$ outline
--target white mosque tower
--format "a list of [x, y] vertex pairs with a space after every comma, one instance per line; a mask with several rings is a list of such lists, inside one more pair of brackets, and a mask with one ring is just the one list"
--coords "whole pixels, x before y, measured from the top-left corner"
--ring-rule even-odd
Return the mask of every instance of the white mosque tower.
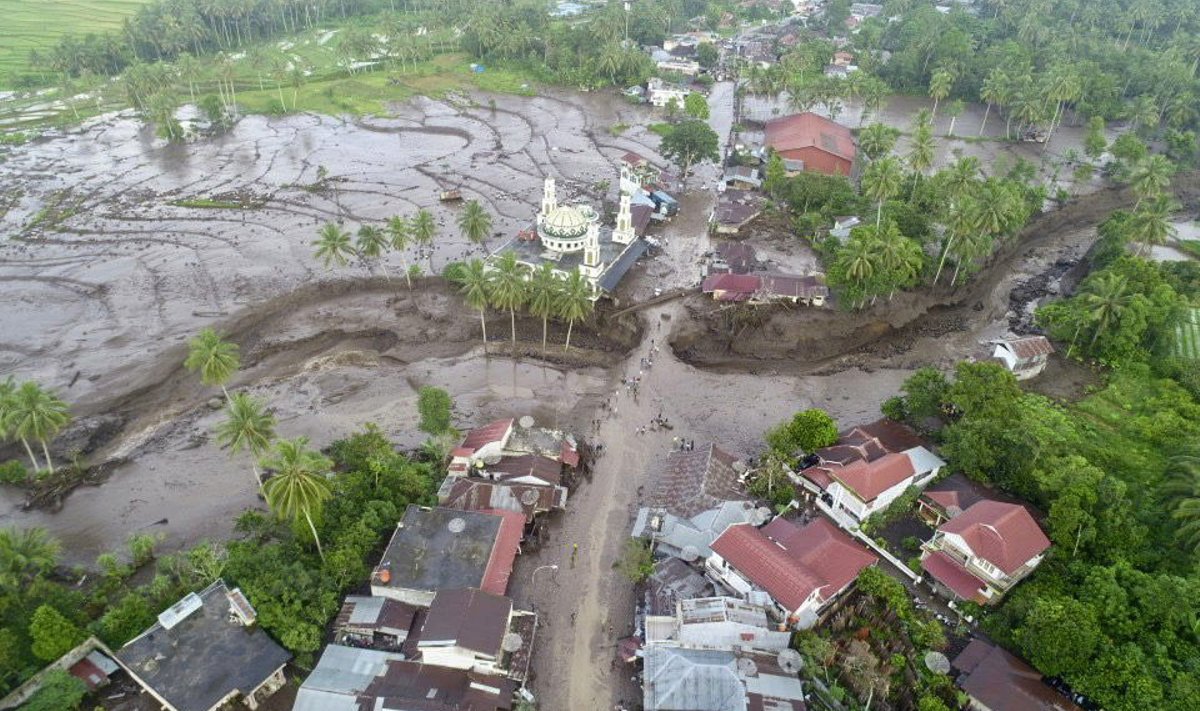
[[604, 264], [600, 261], [599, 226], [597, 222], [593, 221], [588, 224], [584, 244], [584, 257], [583, 262], [579, 269], [582, 274], [587, 277], [594, 286], [604, 270]]
[[627, 193], [622, 192], [620, 199], [619, 210], [616, 219], [616, 223], [612, 233], [612, 240], [617, 243], [626, 245], [630, 244], [637, 238], [632, 224], [631, 203], [631, 196]]

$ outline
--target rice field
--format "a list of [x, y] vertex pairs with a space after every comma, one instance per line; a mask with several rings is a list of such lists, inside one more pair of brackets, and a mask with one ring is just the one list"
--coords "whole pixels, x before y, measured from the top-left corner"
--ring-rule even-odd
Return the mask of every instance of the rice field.
[[28, 69], [28, 57], [31, 50], [47, 51], [53, 47], [61, 36], [68, 34], [80, 35], [118, 29], [125, 18], [134, 14], [138, 8], [151, 0], [0, 0], [0, 88], [10, 88], [12, 76]]
[[1191, 308], [1176, 327], [1175, 355], [1181, 358], [1196, 360], [1200, 360], [1200, 308]]

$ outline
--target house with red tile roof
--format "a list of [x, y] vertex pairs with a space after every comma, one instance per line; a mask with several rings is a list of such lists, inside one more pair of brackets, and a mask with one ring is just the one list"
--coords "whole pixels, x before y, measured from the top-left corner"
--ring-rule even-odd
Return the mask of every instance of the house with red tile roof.
[[911, 486], [923, 487], [933, 481], [945, 463], [923, 445], [923, 440], [907, 427], [886, 419], [841, 432], [837, 444], [816, 451], [817, 463], [802, 470], [799, 474], [801, 486], [819, 496], [831, 514], [849, 525], [856, 525], [871, 515], [886, 508]]
[[862, 570], [878, 561], [878, 557], [864, 549], [827, 519], [819, 518], [804, 526], [799, 526], [783, 518], [777, 518], [760, 529], [748, 524], [731, 525], [710, 545], [713, 553], [705, 562], [706, 573], [721, 587], [748, 600], [757, 601], [765, 596], [778, 616], [797, 628], [806, 629], [816, 624], [822, 611], [849, 588]]
[[765, 125], [765, 144], [775, 151], [784, 161], [789, 170], [798, 170], [836, 175], [850, 176], [856, 155], [856, 148], [850, 129], [812, 112], [805, 112], [772, 120]]
[[1012, 587], [1026, 577], [1039, 565], [1051, 544], [1027, 509], [1022, 505], [982, 499], [938, 528], [933, 538], [923, 545], [921, 565], [943, 593], [951, 597], [983, 604], [992, 604], [998, 600]]
[[477, 463], [489, 460], [499, 459], [513, 432], [514, 422], [512, 418], [497, 420], [469, 431], [460, 445], [452, 450], [450, 469], [451, 473], [465, 473]]
[[1042, 674], [1020, 659], [1003, 649], [974, 638], [950, 665], [957, 674], [956, 683], [971, 699], [970, 708], [992, 711], [1082, 711], [1081, 707], [1045, 683]]

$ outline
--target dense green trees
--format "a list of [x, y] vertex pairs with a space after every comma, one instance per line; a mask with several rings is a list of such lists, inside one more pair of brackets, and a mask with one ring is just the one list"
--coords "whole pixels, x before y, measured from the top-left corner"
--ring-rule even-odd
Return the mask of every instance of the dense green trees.
[[719, 158], [719, 140], [717, 134], [704, 121], [693, 119], [674, 126], [671, 132], [662, 139], [659, 150], [663, 156], [680, 166], [682, 178], [686, 178], [691, 167], [697, 163], [708, 161], [716, 162]]
[[774, 451], [786, 458], [791, 458], [799, 451], [810, 453], [816, 450], [836, 443], [838, 436], [836, 423], [831, 416], [823, 410], [813, 408], [798, 412], [789, 420], [768, 431], [766, 441]]

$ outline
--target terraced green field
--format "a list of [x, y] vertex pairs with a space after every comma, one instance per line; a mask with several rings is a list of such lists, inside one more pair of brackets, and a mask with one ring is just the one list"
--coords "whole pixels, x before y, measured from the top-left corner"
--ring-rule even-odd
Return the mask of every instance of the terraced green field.
[[1183, 359], [1200, 360], [1200, 307], [1190, 310], [1177, 326], [1176, 331], [1175, 354]]
[[29, 50], [48, 50], [65, 34], [83, 34], [121, 28], [122, 21], [150, 0], [0, 0], [0, 88], [9, 88], [13, 74], [27, 69]]

